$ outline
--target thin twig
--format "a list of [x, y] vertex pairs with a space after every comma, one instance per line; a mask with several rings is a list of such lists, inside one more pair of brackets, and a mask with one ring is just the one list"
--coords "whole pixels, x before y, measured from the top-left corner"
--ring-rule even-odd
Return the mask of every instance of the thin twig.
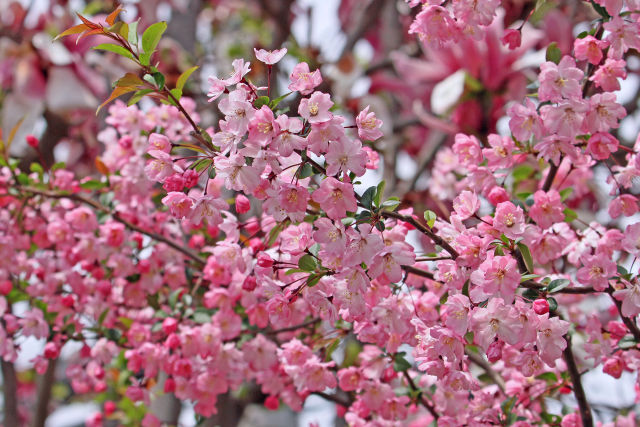
[[622, 314], [622, 302], [614, 297], [612, 293], [616, 290], [610, 286], [606, 291], [610, 295], [616, 306], [618, 310], [620, 316], [623, 322], [627, 327], [633, 335], [636, 342], [640, 344], [640, 330], [634, 320], [627, 317]]
[[123, 218], [117, 212], [112, 212], [109, 208], [94, 200], [84, 197], [79, 194], [74, 194], [60, 193], [53, 191], [39, 189], [31, 187], [19, 187], [24, 191], [50, 198], [57, 199], [63, 199], [65, 198], [86, 204], [102, 212], [110, 215], [114, 220], [123, 224], [128, 228], [145, 235], [156, 241], [164, 243], [185, 255], [201, 265], [206, 264], [206, 260], [198, 254], [187, 247], [185, 247], [157, 233], [146, 230], [134, 224]]
[[388, 211], [382, 211], [381, 214], [384, 217], [388, 218], [392, 218], [406, 222], [412, 225], [421, 232], [429, 237], [432, 241], [446, 250], [451, 256], [451, 258], [455, 260], [459, 255], [458, 253], [449, 243], [412, 217], [400, 214], [396, 212]]
[[465, 354], [468, 356], [471, 361], [483, 369], [488, 376], [489, 376], [502, 392], [502, 393], [506, 395], [505, 383], [503, 378], [498, 374], [484, 358], [477, 353], [471, 351], [465, 350]]
[[419, 389], [407, 371], [403, 372], [404, 377], [412, 390], [418, 392], [418, 402], [424, 406], [431, 414], [435, 420], [439, 420], [439, 415], [436, 411], [434, 406], [425, 398], [423, 393], [421, 389]]

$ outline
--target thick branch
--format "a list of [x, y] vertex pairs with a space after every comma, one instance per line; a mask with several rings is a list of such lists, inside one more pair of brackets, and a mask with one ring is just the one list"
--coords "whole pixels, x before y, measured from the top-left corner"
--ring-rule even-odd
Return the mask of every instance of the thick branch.
[[12, 363], [1, 360], [0, 362], [1, 366], [3, 383], [2, 385], [3, 391], [4, 408], [3, 409], [3, 425], [8, 426], [16, 426], [20, 425], [18, 413], [17, 392], [17, 379], [14, 365]]
[[114, 220], [123, 224], [131, 230], [136, 231], [147, 236], [156, 241], [164, 243], [185, 255], [201, 265], [206, 264], [206, 260], [197, 253], [189, 248], [181, 245], [157, 233], [146, 230], [130, 222], [123, 218], [117, 213], [112, 211], [107, 207], [92, 199], [87, 198], [79, 194], [66, 194], [47, 190], [43, 190], [31, 187], [20, 187], [24, 191], [50, 198], [59, 199], [65, 198], [89, 205], [97, 210], [110, 215]]
[[572, 351], [571, 337], [568, 333], [565, 337], [567, 344], [567, 346], [563, 353], [564, 359], [566, 363], [568, 372], [572, 380], [574, 394], [578, 404], [583, 427], [593, 427], [593, 420], [590, 406], [586, 398], [581, 381], [581, 377], [576, 364], [575, 358]]
[[44, 375], [41, 379], [38, 390], [36, 407], [36, 411], [33, 423], [33, 427], [44, 427], [47, 418], [49, 414], [49, 404], [51, 397], [52, 388], [55, 381], [55, 371], [57, 362], [57, 358], [49, 361], [47, 369]]

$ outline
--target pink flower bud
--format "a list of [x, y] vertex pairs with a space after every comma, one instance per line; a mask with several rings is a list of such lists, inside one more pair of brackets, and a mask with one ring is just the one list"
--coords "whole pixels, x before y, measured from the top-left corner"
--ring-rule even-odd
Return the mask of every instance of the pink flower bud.
[[511, 51], [521, 46], [521, 31], [514, 29], [506, 29], [502, 38], [500, 39], [504, 46], [505, 44]]
[[27, 144], [33, 148], [37, 149], [39, 146], [39, 141], [34, 135], [30, 134], [26, 136], [26, 140]]
[[603, 364], [603, 371], [607, 374], [617, 379], [621, 377], [624, 367], [623, 363], [620, 359], [616, 358], [610, 358]]
[[178, 323], [176, 319], [168, 317], [163, 320], [162, 327], [163, 331], [166, 335], [170, 335], [171, 334], [177, 330]]
[[498, 186], [494, 186], [489, 192], [487, 196], [488, 200], [492, 205], [496, 206], [500, 203], [505, 202], [510, 200], [508, 194], [504, 188]]
[[624, 324], [623, 322], [617, 321], [609, 321], [606, 326], [606, 328], [614, 338], [619, 339], [623, 337], [627, 334], [627, 328]]
[[549, 312], [549, 304], [547, 300], [542, 298], [538, 298], [540, 299], [536, 299], [533, 303], [533, 309], [536, 314], [541, 315], [545, 314]]
[[491, 343], [487, 349], [487, 355], [489, 362], [494, 363], [498, 361], [502, 358], [502, 350], [504, 346], [504, 341], [498, 340]]
[[248, 291], [253, 291], [256, 287], [257, 286], [257, 282], [255, 276], [248, 276], [244, 281], [242, 287], [243, 290]]
[[164, 392], [167, 393], [171, 393], [175, 391], [176, 387], [176, 383], [174, 379], [172, 378], [168, 378], [165, 380], [164, 387]]
[[1, 281], [0, 282], [0, 294], [2, 295], [6, 295], [10, 293], [13, 287], [12, 282], [9, 280], [3, 280]]
[[104, 412], [106, 416], [109, 416], [115, 412], [116, 408], [117, 408], [115, 403], [112, 401], [106, 401], [104, 404]]
[[177, 335], [173, 333], [169, 335], [165, 341], [164, 346], [169, 349], [175, 349], [179, 347], [180, 345], [180, 339]]
[[44, 357], [48, 359], [54, 359], [58, 357], [60, 352], [58, 347], [59, 346], [52, 342], [49, 342], [45, 345], [44, 350]]
[[264, 268], [268, 268], [272, 267], [274, 262], [273, 260], [268, 254], [264, 253], [260, 253], [257, 258], [257, 265], [260, 267]]
[[248, 212], [251, 208], [251, 204], [249, 200], [246, 196], [240, 194], [236, 196], [235, 204], [236, 212], [239, 214], [243, 214]]
[[268, 396], [265, 400], [264, 405], [267, 409], [272, 410], [274, 411], [278, 409], [279, 405], [279, 399], [275, 396]]

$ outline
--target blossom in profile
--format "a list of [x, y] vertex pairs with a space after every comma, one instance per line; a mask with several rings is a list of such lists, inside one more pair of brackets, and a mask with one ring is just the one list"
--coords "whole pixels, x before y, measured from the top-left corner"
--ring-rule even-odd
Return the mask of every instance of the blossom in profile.
[[268, 51], [264, 49], [255, 49], [254, 47], [254, 52], [257, 59], [262, 62], [268, 65], [273, 65], [279, 62], [287, 53], [287, 49], [285, 48]]

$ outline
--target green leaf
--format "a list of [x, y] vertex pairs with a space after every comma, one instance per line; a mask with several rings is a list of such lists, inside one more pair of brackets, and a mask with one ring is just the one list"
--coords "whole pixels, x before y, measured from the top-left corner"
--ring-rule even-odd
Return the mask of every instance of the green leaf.
[[59, 169], [64, 169], [66, 166], [65, 162], [58, 162], [54, 164], [50, 167], [51, 171], [55, 171]]
[[546, 423], [550, 425], [559, 425], [562, 421], [562, 417], [558, 415], [545, 412], [542, 412], [540, 415], [542, 420]]
[[310, 274], [308, 278], [307, 277], [306, 286], [308, 287], [312, 287], [316, 285], [319, 281], [322, 276], [323, 275], [317, 274]]
[[404, 353], [397, 353], [394, 357], [394, 363], [393, 367], [396, 372], [404, 372], [410, 369], [412, 365], [404, 358]]
[[304, 271], [311, 272], [311, 271], [315, 271], [318, 265], [316, 258], [311, 255], [307, 254], [305, 254], [299, 259], [298, 263], [298, 267]]
[[155, 83], [158, 88], [163, 88], [165, 84], [165, 77], [162, 73], [158, 72], [156, 72], [152, 74]]
[[558, 309], [558, 304], [554, 297], [549, 297], [548, 296], [547, 301], [549, 305], [549, 310], [552, 314], [554, 312]]
[[136, 103], [146, 95], [155, 91], [152, 89], [141, 89], [133, 94], [131, 98], [128, 100], [127, 105], [130, 106]]
[[526, 281], [540, 277], [540, 275], [536, 274], [525, 274], [521, 276], [521, 278], [520, 282], [522, 283]]
[[547, 61], [549, 61], [553, 62], [557, 65], [559, 63], [562, 57], [562, 53], [558, 47], [557, 43], [556, 42], [552, 42], [547, 48], [545, 57]]
[[555, 293], [569, 286], [571, 282], [567, 279], [555, 279], [550, 282], [546, 289], [548, 293]]
[[426, 210], [424, 213], [424, 218], [429, 228], [433, 228], [434, 225], [437, 218], [437, 216], [434, 212], [430, 210]]
[[33, 162], [35, 163], [31, 163], [30, 168], [31, 171], [36, 173], [41, 176], [45, 172], [41, 164]]
[[627, 349], [632, 348], [637, 346], [637, 343], [632, 335], [627, 335], [620, 339], [618, 343], [618, 347], [622, 349]]
[[129, 28], [128, 33], [127, 40], [132, 46], [136, 46], [137, 48], [138, 41], [138, 37], [137, 28], [139, 24], [140, 20], [140, 17], [137, 21], [129, 23]]
[[571, 187], [567, 187], [559, 192], [559, 193], [561, 197], [561, 201], [565, 201], [568, 197], [569, 198], [573, 191], [573, 188]]
[[376, 193], [373, 202], [376, 207], [380, 207], [381, 199], [383, 195], [385, 189], [386, 183], [383, 179], [377, 186]]
[[373, 202], [376, 190], [376, 186], [372, 186], [368, 188], [367, 188], [361, 197], [361, 202], [364, 207], [368, 209], [372, 209], [373, 207]]
[[529, 272], [533, 272], [534, 270], [534, 266], [532, 257], [529, 248], [524, 243], [520, 242], [517, 245], [520, 250], [521, 253], [526, 266]]
[[331, 343], [326, 349], [325, 363], [331, 361], [332, 355], [333, 353], [337, 348], [340, 343], [341, 340], [339, 338], [335, 338]]
[[209, 313], [202, 312], [200, 311], [196, 311], [193, 316], [193, 320], [197, 323], [202, 324], [210, 323], [212, 321], [211, 316]]
[[288, 96], [294, 92], [289, 92], [285, 94], [272, 100], [269, 104], [270, 108], [273, 109], [278, 106], [280, 102], [286, 98]]
[[627, 270], [622, 266], [621, 265], [617, 265], [617, 271], [619, 274], [624, 276], [625, 275], [629, 274]]
[[376, 230], [377, 229], [382, 232], [385, 230], [385, 226], [383, 221], [379, 221], [375, 223]]
[[259, 96], [254, 102], [254, 106], [256, 109], [260, 109], [262, 106], [267, 105], [269, 104], [270, 100], [268, 96]]
[[176, 290], [172, 292], [169, 296], [168, 300], [169, 304], [172, 309], [176, 306], [178, 298], [180, 294], [183, 290], [181, 289], [176, 289]]
[[544, 373], [536, 376], [536, 380], [541, 380], [554, 384], [558, 382], [558, 377], [552, 372], [546, 372]]
[[312, 166], [308, 163], [304, 163], [300, 169], [299, 170], [298, 176], [301, 180], [302, 179], [309, 177], [313, 174], [313, 170]]
[[182, 90], [177, 88], [175, 88], [170, 90], [171, 95], [177, 100], [179, 101], [181, 99], [182, 95]]
[[590, 2], [596, 12], [602, 16], [605, 20], [610, 20], [611, 16], [604, 7], [596, 3], [592, 0], [590, 0]]
[[532, 301], [538, 298], [539, 296], [540, 295], [538, 290], [536, 289], [527, 288], [523, 293], [523, 297], [527, 299]]
[[571, 209], [567, 208], [566, 207], [563, 211], [563, 212], [565, 216], [564, 221], [569, 223], [577, 219], [577, 213]]
[[440, 305], [442, 305], [446, 303], [448, 299], [448, 291], [446, 291], [442, 296], [439, 301]]
[[184, 71], [179, 77], [176, 83], [176, 89], [180, 89], [182, 91], [187, 81], [191, 74], [199, 68], [199, 66], [194, 66]]
[[129, 59], [133, 59], [133, 55], [128, 50], [121, 46], [115, 44], [105, 43], [92, 47], [92, 49], [97, 50], [102, 50], [112, 52]]
[[514, 180], [519, 181], [529, 178], [534, 171], [533, 167], [529, 165], [524, 164], [518, 166], [513, 170], [512, 175], [514, 179]]
[[401, 203], [396, 197], [391, 197], [386, 201], [382, 203], [381, 207], [383, 208], [387, 208], [392, 211], [396, 209]]
[[153, 52], [157, 46], [163, 34], [167, 28], [167, 22], [159, 22], [151, 25], [145, 30], [142, 36], [142, 47], [144, 52], [149, 54]]
[[88, 180], [90, 181], [83, 182], [79, 184], [80, 187], [84, 189], [94, 190], [98, 190], [106, 187], [108, 185], [107, 184], [97, 180]]

